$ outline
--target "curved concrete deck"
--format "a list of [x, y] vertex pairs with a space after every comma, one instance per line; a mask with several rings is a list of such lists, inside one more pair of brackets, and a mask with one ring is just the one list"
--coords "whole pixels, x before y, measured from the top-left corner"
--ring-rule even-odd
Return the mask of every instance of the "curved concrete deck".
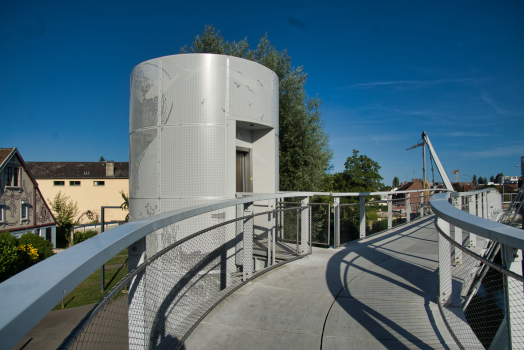
[[301, 349], [458, 349], [446, 328], [438, 310], [437, 299], [438, 273], [438, 250], [437, 235], [432, 216], [394, 230], [380, 234], [338, 249], [314, 249], [312, 255], [273, 270], [239, 289], [214, 309], [194, 331], [185, 343], [185, 349]]

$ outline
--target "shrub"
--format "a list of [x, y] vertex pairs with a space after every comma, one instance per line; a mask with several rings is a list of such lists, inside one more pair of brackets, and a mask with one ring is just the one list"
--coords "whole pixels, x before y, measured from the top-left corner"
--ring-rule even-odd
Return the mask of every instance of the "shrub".
[[76, 244], [80, 243], [88, 239], [97, 235], [98, 234], [97, 231], [93, 230], [88, 230], [84, 232], [75, 232], [74, 235], [74, 242], [72, 243]]
[[51, 242], [41, 237], [30, 232], [27, 232], [21, 236], [18, 240], [20, 245], [25, 245], [30, 244], [37, 249], [38, 253], [38, 261], [44, 260], [50, 257], [54, 254], [52, 250], [53, 247]]
[[20, 244], [19, 240], [10, 233], [8, 232], [0, 232], [0, 283], [38, 262], [39, 258], [38, 249], [30, 243]]

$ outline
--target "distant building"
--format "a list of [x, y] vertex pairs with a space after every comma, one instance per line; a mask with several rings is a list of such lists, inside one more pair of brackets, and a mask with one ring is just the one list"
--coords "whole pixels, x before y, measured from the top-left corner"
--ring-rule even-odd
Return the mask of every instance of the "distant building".
[[27, 167], [17, 148], [0, 148], [0, 231], [8, 231], [18, 237], [29, 231], [46, 239], [52, 242], [54, 247], [56, 247], [56, 220], [46, 202], [44, 197], [40, 191], [39, 185]]
[[[101, 162], [27, 162], [27, 166], [38, 181], [42, 192], [46, 199], [52, 201], [60, 191], [77, 203], [80, 210], [79, 216], [87, 210], [94, 212], [100, 217], [101, 211], [101, 206], [119, 206], [124, 202], [120, 192], [129, 193], [129, 162], [122, 162], [105, 161]], [[105, 213], [105, 221], [123, 221], [128, 212], [118, 209], [107, 209]], [[88, 223], [89, 219], [83, 216], [80, 223]]]
[[497, 179], [499, 183], [509, 184], [513, 184], [518, 183], [519, 177], [520, 176], [503, 176], [501, 180], [500, 177], [500, 175]]
[[[422, 179], [412, 179], [412, 182], [404, 182], [400, 184], [396, 191], [405, 191], [418, 190], [423, 189], [423, 184]], [[410, 202], [411, 206], [420, 204], [420, 193], [410, 193]], [[392, 195], [393, 199], [405, 199], [405, 193], [399, 193]], [[403, 206], [405, 205], [404, 201], [395, 202], [397, 206]]]

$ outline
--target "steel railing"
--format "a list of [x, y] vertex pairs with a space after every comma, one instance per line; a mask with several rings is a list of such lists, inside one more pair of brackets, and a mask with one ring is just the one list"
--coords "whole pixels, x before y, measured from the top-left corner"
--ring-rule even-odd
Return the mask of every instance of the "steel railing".
[[[0, 284], [0, 293], [3, 297], [0, 301], [0, 336], [5, 347], [11, 348], [28, 332], [56, 305], [77, 286], [107, 261], [129, 246], [129, 254], [130, 270], [135, 268], [147, 261], [147, 255], [144, 249], [146, 238], [152, 248], [148, 247], [151, 257], [166, 247], [179, 243], [180, 238], [176, 236], [178, 225], [190, 219], [194, 220], [204, 214], [222, 212], [227, 208], [250, 207], [251, 212], [244, 212], [241, 216], [254, 215], [252, 243], [253, 248], [253, 271], [244, 268], [243, 254], [235, 254], [235, 265], [242, 269], [242, 273], [254, 273], [272, 266], [273, 262], [284, 261], [278, 250], [272, 255], [272, 245], [283, 247], [287, 244], [291, 244], [295, 255], [303, 255], [308, 244], [341, 246], [341, 230], [340, 211], [345, 209], [339, 200], [344, 197], [357, 197], [364, 214], [359, 216], [358, 221], [359, 232], [358, 239], [366, 236], [366, 205], [373, 205], [373, 196], [386, 196], [387, 200], [380, 202], [388, 205], [387, 229], [393, 226], [392, 206], [394, 201], [393, 194], [407, 196], [403, 200], [408, 208], [411, 199], [417, 197], [417, 192], [426, 192], [421, 197], [422, 204], [414, 210], [420, 217], [428, 213], [428, 190], [418, 191], [355, 193], [293, 192], [269, 194], [238, 193], [243, 197], [164, 213], [118, 226], [109, 232], [101, 234], [66, 250], [22, 272]], [[275, 223], [275, 241], [268, 241], [268, 229], [259, 222], [258, 211], [268, 211], [270, 201], [278, 209], [278, 200], [301, 199], [296, 205], [300, 214], [290, 211], [278, 216]], [[329, 196], [327, 203], [308, 203], [311, 196]], [[131, 284], [129, 297], [117, 300], [133, 300], [132, 296], [136, 293]], [[235, 249], [242, 248], [242, 241], [237, 240], [234, 245]], [[163, 230], [169, 232], [165, 241], [163, 235], [156, 235]], [[181, 243], [173, 250], [178, 251], [185, 245]], [[163, 335], [159, 335], [156, 339], [164, 340]], [[267, 258], [272, 262], [267, 267]], [[154, 261], [163, 261], [161, 257]], [[181, 333], [177, 333], [179, 341]], [[129, 320], [133, 316], [128, 314]]]
[[524, 349], [524, 279], [522, 275], [522, 250], [524, 246], [524, 237], [521, 230], [493, 221], [502, 204], [501, 195], [496, 191], [487, 189], [479, 191], [462, 193], [440, 194], [433, 196], [430, 203], [436, 216], [435, 225], [438, 231], [439, 251], [439, 286], [438, 297], [441, 314], [450, 332], [459, 346], [464, 349]]

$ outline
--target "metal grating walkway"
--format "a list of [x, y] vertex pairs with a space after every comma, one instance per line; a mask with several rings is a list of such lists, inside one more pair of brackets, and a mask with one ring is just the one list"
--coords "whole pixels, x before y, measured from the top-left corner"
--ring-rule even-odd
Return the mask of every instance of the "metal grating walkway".
[[458, 349], [442, 320], [437, 306], [438, 268], [438, 250], [437, 235], [432, 216], [424, 219], [337, 249], [314, 248], [312, 255], [275, 269], [243, 287], [226, 299], [206, 317], [186, 341], [184, 349], [300, 349]]

